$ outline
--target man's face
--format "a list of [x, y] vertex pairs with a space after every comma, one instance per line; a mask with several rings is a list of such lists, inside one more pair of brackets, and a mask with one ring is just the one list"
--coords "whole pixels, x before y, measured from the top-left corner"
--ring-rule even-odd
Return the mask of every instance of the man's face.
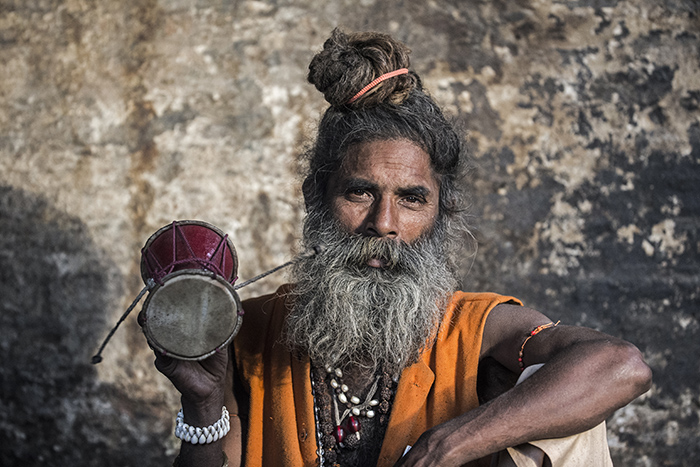
[[[411, 244], [434, 227], [439, 207], [439, 183], [431, 167], [429, 154], [413, 143], [402, 138], [401, 140], [382, 140], [363, 143], [350, 147], [339, 171], [331, 177], [327, 194], [333, 216], [347, 232], [366, 236], [387, 238]], [[384, 267], [383, 260], [375, 258], [368, 262], [369, 267]]]
[[409, 140], [383, 140], [354, 145], [349, 149], [340, 168], [329, 181], [324, 204], [312, 206], [304, 223], [305, 245], [324, 245], [319, 254], [300, 258], [293, 266], [295, 305], [286, 322], [285, 338], [290, 348], [307, 352], [311, 359], [324, 366], [343, 367], [357, 364], [375, 370], [380, 368], [394, 374], [419, 359], [422, 350], [436, 335], [448, 300], [457, 286], [446, 255], [447, 227], [439, 224], [439, 179], [434, 173], [427, 153]]

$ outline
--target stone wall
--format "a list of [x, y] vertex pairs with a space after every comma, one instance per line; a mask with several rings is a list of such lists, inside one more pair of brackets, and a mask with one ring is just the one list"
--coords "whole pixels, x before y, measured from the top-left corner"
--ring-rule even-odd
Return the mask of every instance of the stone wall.
[[[203, 219], [229, 232], [238, 250], [242, 280], [283, 262], [295, 252], [302, 210], [295, 158], [307, 144], [325, 102], [305, 80], [306, 65], [333, 27], [391, 32], [413, 48], [413, 65], [442, 106], [467, 130], [475, 165], [472, 182], [474, 225], [481, 249], [465, 265], [465, 288], [512, 293], [555, 319], [596, 328], [637, 343], [654, 370], [654, 389], [609, 419], [609, 439], [616, 466], [692, 465], [700, 455], [700, 363], [700, 278], [700, 8], [695, 0], [459, 1], [351, 1], [135, 0], [0, 0], [0, 349], [0, 465], [166, 465], [178, 448], [171, 431], [179, 397], [152, 366], [152, 356], [132, 315], [108, 345], [102, 365], [89, 365], [90, 356], [141, 288], [138, 251], [153, 231], [175, 219]], [[243, 290], [243, 297], [270, 290], [285, 280], [280, 273]]]

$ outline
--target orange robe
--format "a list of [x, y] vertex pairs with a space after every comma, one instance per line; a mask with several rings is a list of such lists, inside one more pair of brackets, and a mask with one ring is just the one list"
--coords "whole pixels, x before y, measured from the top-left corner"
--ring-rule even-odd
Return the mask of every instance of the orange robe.
[[[282, 286], [277, 293], [243, 301], [244, 317], [243, 324], [233, 343], [236, 369], [249, 395], [249, 410], [244, 465], [248, 467], [266, 466], [317, 466], [317, 440], [310, 372], [309, 357], [297, 358], [290, 353], [280, 339], [287, 310], [285, 296], [289, 286]], [[484, 325], [489, 312], [498, 304], [519, 301], [511, 297], [487, 293], [470, 293], [456, 292], [450, 300], [435, 345], [423, 354], [421, 360], [403, 371], [398, 385], [378, 463], [379, 466], [391, 466], [401, 457], [407, 445], [413, 445], [423, 432], [478, 406], [476, 387], [477, 371]]]

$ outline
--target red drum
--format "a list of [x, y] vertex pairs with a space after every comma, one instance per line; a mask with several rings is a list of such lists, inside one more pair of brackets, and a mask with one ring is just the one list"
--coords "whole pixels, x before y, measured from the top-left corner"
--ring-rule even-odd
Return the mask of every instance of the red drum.
[[201, 221], [175, 221], [171, 224], [161, 228], [148, 239], [142, 250], [141, 274], [145, 283], [151, 278], [158, 282], [172, 272], [189, 269], [205, 269], [213, 272], [221, 276], [227, 281], [232, 283], [236, 280], [238, 262], [235, 249], [228, 236], [212, 225]]
[[150, 345], [162, 354], [184, 360], [200, 360], [206, 358], [228, 344], [237, 333], [242, 321], [242, 310], [240, 300], [232, 285], [236, 278], [238, 264], [235, 249], [228, 236], [212, 225], [199, 221], [177, 221], [160, 229], [149, 238], [142, 250], [141, 274], [150, 291], [143, 308], [144, 318], [142, 329]]

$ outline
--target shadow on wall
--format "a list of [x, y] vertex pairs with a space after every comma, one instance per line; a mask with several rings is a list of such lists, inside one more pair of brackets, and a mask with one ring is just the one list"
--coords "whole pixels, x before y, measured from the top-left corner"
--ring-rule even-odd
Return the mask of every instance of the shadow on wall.
[[165, 455], [161, 440], [167, 436], [156, 417], [157, 409], [97, 380], [96, 370], [89, 362], [97, 341], [104, 334], [107, 304], [121, 280], [116, 269], [94, 245], [84, 224], [80, 220], [54, 209], [47, 200], [7, 186], [0, 186], [0, 344], [2, 354], [0, 374], [0, 466], [69, 465], [73, 466], [162, 465]]

